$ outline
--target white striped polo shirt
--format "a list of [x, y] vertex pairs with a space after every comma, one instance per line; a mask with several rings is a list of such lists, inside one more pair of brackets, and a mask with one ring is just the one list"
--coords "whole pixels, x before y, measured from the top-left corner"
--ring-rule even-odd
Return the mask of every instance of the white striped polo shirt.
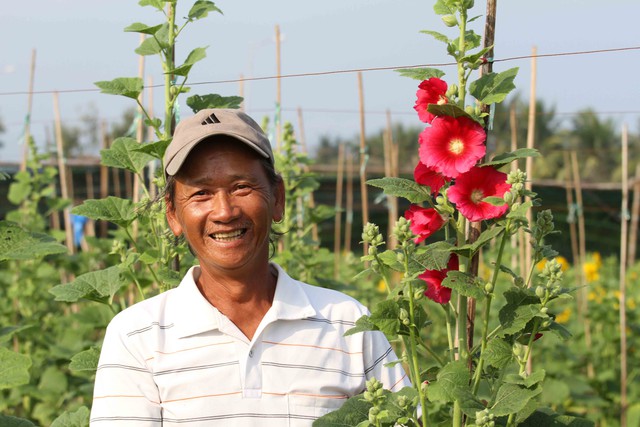
[[341, 406], [346, 399], [363, 391], [366, 380], [375, 377], [394, 392], [411, 384], [400, 364], [384, 365], [398, 359], [382, 332], [367, 332], [344, 336], [344, 332], [353, 327], [357, 319], [368, 313], [366, 308], [354, 299], [340, 292], [309, 285], [293, 279], [274, 263], [278, 271], [278, 280], [272, 306], [265, 315], [251, 340], [201, 295], [194, 280], [200, 272], [197, 266], [190, 269], [178, 287], [130, 307], [115, 316], [107, 328], [97, 370], [91, 418], [91, 426], [248, 426], [310, 426], [315, 419]]

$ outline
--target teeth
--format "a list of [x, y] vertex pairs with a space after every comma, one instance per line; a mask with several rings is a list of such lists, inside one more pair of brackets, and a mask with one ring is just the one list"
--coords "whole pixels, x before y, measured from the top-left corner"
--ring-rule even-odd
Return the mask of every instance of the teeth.
[[243, 234], [243, 230], [232, 231], [234, 232], [224, 233], [220, 233], [212, 234], [212, 237], [216, 240], [231, 240], [240, 236]]

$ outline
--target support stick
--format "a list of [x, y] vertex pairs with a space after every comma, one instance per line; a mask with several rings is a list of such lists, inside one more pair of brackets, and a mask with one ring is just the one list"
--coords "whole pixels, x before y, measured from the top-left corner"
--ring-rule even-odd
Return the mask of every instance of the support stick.
[[[364, 100], [363, 90], [362, 73], [358, 71], [358, 87], [359, 99], [360, 121], [360, 182], [362, 210], [362, 223], [363, 227], [369, 222], [368, 203], [368, 196], [366, 182], [366, 169], [367, 155], [365, 129]], [[363, 251], [364, 255], [368, 254], [368, 243], [364, 242], [363, 245]]]
[[20, 170], [22, 171], [26, 170], [26, 165], [29, 154], [29, 149], [31, 136], [30, 131], [30, 127], [32, 108], [33, 93], [34, 81], [36, 58], [36, 50], [32, 49], [30, 72], [29, 83], [27, 109], [27, 115], [25, 119], [25, 123], [23, 147], [23, 156], [22, 161], [20, 166]]
[[[59, 97], [56, 91], [53, 95], [54, 105], [56, 141], [57, 153], [57, 160], [60, 177], [61, 198], [69, 200], [69, 187], [67, 177], [66, 162], [63, 149], [63, 139], [59, 105]], [[66, 245], [70, 254], [75, 254], [75, 246], [73, 240], [74, 239], [69, 207], [66, 207], [63, 212], [65, 229]]]
[[345, 147], [343, 142], [339, 146], [336, 185], [336, 189], [335, 210], [336, 210], [334, 222], [334, 279], [339, 278], [339, 270], [341, 255], [341, 231], [342, 207], [344, 171], [345, 153]]
[[627, 361], [627, 334], [626, 330], [627, 326], [626, 315], [626, 278], [627, 270], [626, 265], [628, 237], [627, 231], [628, 217], [628, 195], [629, 191], [628, 184], [628, 130], [625, 123], [622, 133], [622, 195], [621, 218], [620, 268], [620, 278], [619, 289], [620, 293], [619, 302], [620, 334], [620, 382], [621, 386], [620, 395], [620, 423], [621, 427], [627, 426]]
[[280, 28], [278, 24], [275, 27], [276, 59], [277, 75], [276, 82], [277, 86], [276, 95], [277, 112], [276, 119], [276, 147], [278, 151], [280, 149], [281, 141], [281, 73], [281, 60], [280, 37]]

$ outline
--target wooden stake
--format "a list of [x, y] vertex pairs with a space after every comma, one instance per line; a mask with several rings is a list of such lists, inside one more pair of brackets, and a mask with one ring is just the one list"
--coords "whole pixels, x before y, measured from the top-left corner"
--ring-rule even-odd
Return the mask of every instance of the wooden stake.
[[34, 81], [36, 58], [36, 50], [32, 49], [29, 84], [27, 103], [27, 115], [25, 119], [25, 123], [23, 147], [23, 155], [20, 167], [20, 171], [26, 170], [26, 165], [29, 154], [29, 149], [31, 136], [30, 131], [30, 127], [32, 108], [33, 93]]
[[[397, 176], [396, 172], [397, 162], [397, 150], [394, 145], [391, 120], [391, 113], [387, 109], [386, 116], [387, 121], [386, 125], [386, 129], [383, 136], [384, 152], [384, 158], [385, 176], [392, 177]], [[387, 237], [388, 247], [393, 250], [397, 245], [397, 239], [393, 232], [393, 228], [398, 218], [398, 204], [397, 197], [387, 195], [388, 218]]]
[[640, 209], [640, 164], [636, 164], [635, 174], [633, 184], [633, 197], [630, 223], [629, 242], [629, 247], [627, 261], [627, 267], [632, 266], [636, 258], [636, 244], [638, 237], [638, 229]]
[[[157, 162], [150, 162], [148, 169], [149, 193], [151, 199], [154, 199], [158, 193], [157, 186], [154, 181], [156, 174]], [[150, 117], [154, 117], [153, 77], [149, 75], [148, 80], [148, 102], [147, 111]], [[155, 140], [155, 129], [150, 125], [147, 129], [147, 138]]]
[[238, 87], [239, 92], [239, 96], [243, 98], [243, 102], [242, 100], [240, 106], [240, 111], [245, 111], [245, 104], [244, 100], [245, 94], [244, 75], [241, 73], [239, 77], [239, 89]]
[[627, 252], [627, 246], [628, 200], [628, 130], [625, 123], [622, 133], [622, 195], [621, 218], [620, 268], [620, 278], [619, 289], [620, 293], [619, 302], [620, 332], [620, 382], [621, 386], [620, 395], [620, 423], [621, 427], [627, 427], [627, 411], [628, 407], [627, 396], [627, 341], [626, 300], [626, 278], [627, 270], [626, 266]]
[[346, 157], [347, 190], [346, 199], [346, 212], [345, 225], [344, 248], [345, 253], [351, 252], [351, 247], [353, 216], [353, 176], [354, 162], [352, 150], [348, 150]]
[[[511, 103], [509, 114], [511, 143], [510, 147], [511, 151], [515, 151], [518, 147], [517, 140], [517, 125], [515, 103]], [[524, 277], [522, 260], [518, 257], [518, 254], [515, 249], [511, 254], [511, 265], [518, 267], [513, 271], [519, 272], [520, 275]], [[512, 248], [516, 249], [516, 248], [520, 249], [522, 245], [519, 245], [519, 236], [515, 234], [511, 236], [511, 242]], [[512, 162], [510, 166], [511, 173], [517, 171], [518, 167], [518, 162]], [[524, 252], [522, 252], [522, 253], [524, 257]]]
[[[366, 181], [366, 171], [367, 155], [365, 127], [364, 100], [362, 76], [362, 73], [358, 71], [358, 87], [359, 99], [360, 121], [360, 181], [362, 217], [362, 222], [363, 228], [369, 222], [368, 203], [368, 195]], [[368, 255], [368, 243], [363, 243], [363, 251], [364, 255]]]
[[[299, 106], [297, 109], [298, 120], [299, 126], [298, 137], [297, 139], [300, 144], [300, 148], [303, 154], [308, 155], [307, 146], [305, 136], [303, 116], [302, 110]], [[311, 230], [312, 238], [315, 242], [319, 242], [318, 224], [314, 223]], [[310, 208], [313, 209], [315, 205], [314, 195], [312, 191], [309, 196], [308, 203]], [[302, 169], [306, 172], [309, 172], [309, 166], [305, 164]]]
[[[569, 152], [565, 150], [564, 155], [564, 169], [566, 172], [566, 186], [565, 184], [567, 205], [569, 211], [575, 209], [571, 177], [571, 164]], [[580, 253], [578, 245], [576, 224], [575, 217], [569, 223], [570, 238], [572, 251], [572, 259], [577, 268], [581, 268]]]
[[[534, 149], [536, 117], [536, 89], [537, 67], [537, 49], [534, 45], [532, 49], [531, 68], [531, 81], [529, 107], [527, 137], [527, 148]], [[525, 270], [528, 274], [532, 267], [532, 250], [530, 242], [530, 234], [525, 234]], [[526, 157], [526, 172], [527, 180], [525, 184], [525, 188], [530, 191], [532, 190], [533, 168], [533, 161], [532, 157]], [[531, 211], [530, 209], [527, 213], [527, 219], [530, 225], [534, 224]]]
[[277, 113], [276, 118], [276, 149], [279, 150], [281, 143], [281, 76], [281, 60], [280, 37], [280, 29], [279, 25], [275, 25], [276, 60], [276, 64], [277, 70], [276, 81], [277, 85], [276, 96]]
[[340, 259], [342, 255], [340, 250], [341, 244], [341, 230], [343, 189], [345, 153], [345, 147], [343, 142], [339, 146], [336, 185], [336, 189], [335, 210], [336, 210], [334, 222], [334, 277], [336, 280], [339, 276]]
[[[136, 139], [138, 143], [142, 143], [144, 138], [144, 123], [143, 116], [144, 112], [142, 106], [144, 102], [144, 88], [138, 96], [138, 101], [139, 103], [137, 111], [137, 120]], [[140, 175], [136, 173], [133, 173], [132, 201], [136, 205], [140, 200]], [[139, 55], [138, 68], [138, 77], [144, 81], [145, 59], [145, 55]], [[138, 232], [138, 221], [134, 221], [132, 225], [132, 235], [134, 239], [137, 238]], [[141, 33], [140, 36], [140, 46], [144, 42], [146, 35]]]
[[[107, 167], [101, 164], [100, 169], [100, 198], [104, 199], [108, 196], [109, 180], [109, 172]], [[107, 149], [109, 145], [108, 141], [107, 128], [107, 124], [105, 120], [103, 120], [100, 128], [102, 147], [103, 149]], [[100, 221], [100, 237], [107, 237], [108, 225], [106, 221]]]
[[[63, 149], [63, 140], [59, 104], [59, 97], [56, 91], [53, 95], [54, 105], [56, 141], [57, 153], [57, 160], [60, 177], [61, 198], [69, 200], [67, 173], [66, 166], [66, 162]], [[70, 254], [74, 254], [75, 252], [73, 229], [71, 222], [70, 212], [70, 208], [66, 207], [63, 212], [66, 240], [66, 245]]]

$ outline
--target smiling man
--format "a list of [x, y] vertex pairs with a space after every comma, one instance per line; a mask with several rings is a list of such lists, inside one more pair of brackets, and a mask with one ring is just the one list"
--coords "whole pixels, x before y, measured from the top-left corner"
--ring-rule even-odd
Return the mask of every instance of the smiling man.
[[275, 172], [273, 155], [268, 138], [251, 118], [238, 110], [204, 110], [180, 123], [165, 155], [167, 221], [173, 234], [185, 237], [199, 264], [190, 268], [178, 287], [137, 304], [116, 315], [107, 329], [96, 376], [91, 426], [254, 426], [309, 426], [317, 418], [340, 407], [346, 399], [365, 390], [365, 382], [373, 376], [394, 392], [410, 384], [400, 364], [386, 365], [398, 359], [383, 334], [375, 331], [343, 336], [367, 310], [360, 303], [341, 293], [305, 284], [290, 277], [270, 259], [271, 223], [282, 220], [285, 204], [283, 179]]

